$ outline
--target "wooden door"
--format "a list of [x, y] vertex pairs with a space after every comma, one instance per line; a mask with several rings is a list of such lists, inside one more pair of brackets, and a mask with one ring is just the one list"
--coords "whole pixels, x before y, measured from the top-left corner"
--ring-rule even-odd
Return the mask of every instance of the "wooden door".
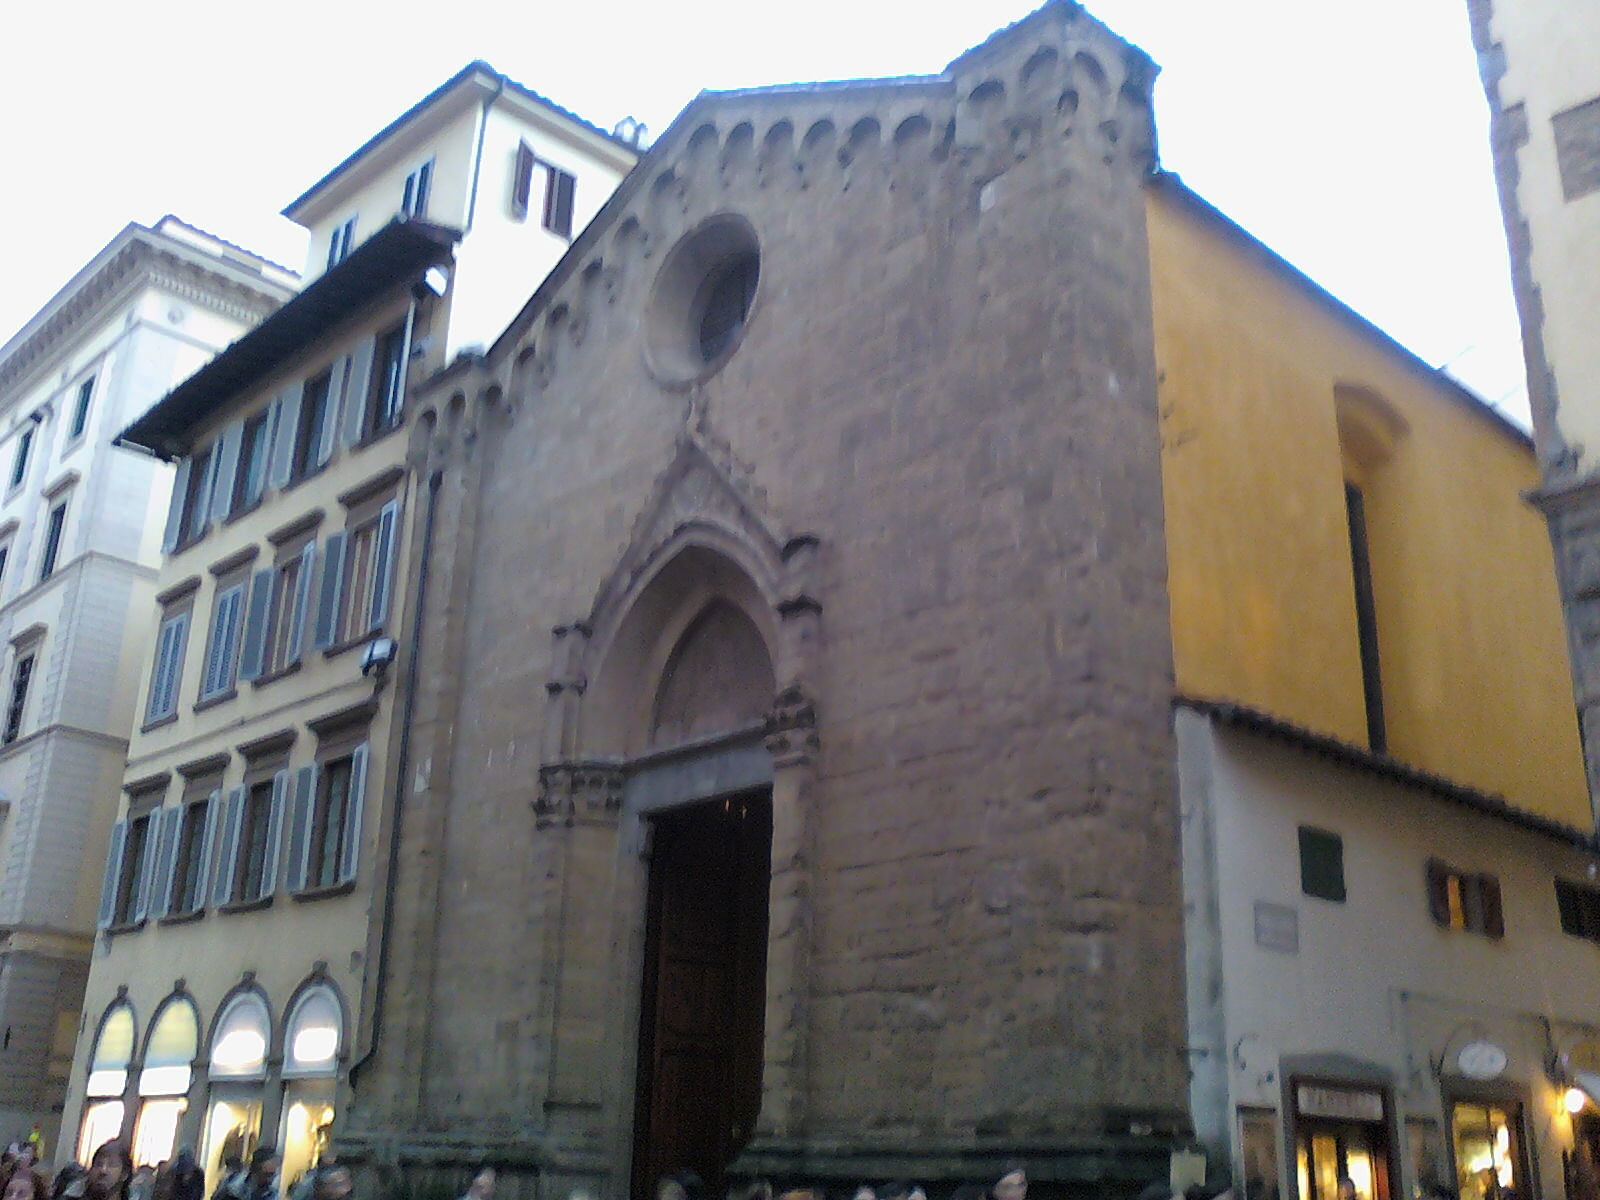
[[681, 809], [653, 818], [632, 1195], [650, 1198], [661, 1175], [686, 1170], [697, 1172], [714, 1194], [722, 1193], [724, 1169], [747, 1140], [759, 1109], [771, 829], [770, 793], [765, 791]]

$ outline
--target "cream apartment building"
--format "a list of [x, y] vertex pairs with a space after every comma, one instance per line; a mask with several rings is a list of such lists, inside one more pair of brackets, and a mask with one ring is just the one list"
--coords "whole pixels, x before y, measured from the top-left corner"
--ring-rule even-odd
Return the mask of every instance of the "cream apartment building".
[[1584, 732], [1591, 801], [1600, 799], [1600, 387], [1600, 340], [1594, 333], [1600, 314], [1600, 57], [1600, 5], [1568, 0], [1466, 0], [1490, 110], [1492, 147], [1522, 333], [1531, 408], [1544, 483], [1538, 502], [1548, 516], [1568, 623], [1577, 705]]
[[142, 617], [152, 597], [171, 471], [149, 456], [110, 444], [116, 433], [145, 407], [293, 294], [293, 273], [168, 216], [149, 227], [130, 223], [0, 349], [0, 644], [6, 701], [0, 743], [0, 1143], [27, 1133], [35, 1123], [54, 1148], [94, 933], [95, 880], [82, 864], [98, 858], [114, 817], [145, 633]]
[[441, 369], [457, 342], [487, 340], [535, 286], [632, 162], [632, 149], [476, 62], [399, 118], [284, 211], [311, 231], [306, 289], [245, 339], [173, 390], [123, 432], [121, 441], [178, 464], [161, 571], [142, 617], [147, 654], [137, 684], [138, 717], [101, 886], [99, 946], [89, 981], [64, 1127], [77, 1158], [112, 1136], [131, 1136], [136, 1161], [158, 1163], [186, 1144], [197, 1149], [214, 1186], [223, 1159], [271, 1142], [284, 1152], [283, 1181], [295, 1181], [323, 1152], [373, 1034], [370, 1013], [383, 946], [391, 816], [403, 783], [429, 764], [408, 761], [405, 721], [415, 596], [404, 586], [413, 542], [426, 536], [430, 484], [408, 470], [406, 384]]

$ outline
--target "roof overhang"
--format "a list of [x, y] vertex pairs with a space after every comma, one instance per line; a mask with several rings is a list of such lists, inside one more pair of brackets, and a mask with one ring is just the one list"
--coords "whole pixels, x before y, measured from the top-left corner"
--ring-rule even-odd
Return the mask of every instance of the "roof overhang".
[[189, 452], [194, 429], [221, 406], [272, 376], [290, 361], [326, 338], [331, 330], [418, 279], [427, 268], [449, 262], [460, 234], [455, 230], [419, 221], [394, 221], [357, 247], [343, 262], [327, 272], [167, 394], [119, 435], [115, 443], [143, 448], [168, 461]]

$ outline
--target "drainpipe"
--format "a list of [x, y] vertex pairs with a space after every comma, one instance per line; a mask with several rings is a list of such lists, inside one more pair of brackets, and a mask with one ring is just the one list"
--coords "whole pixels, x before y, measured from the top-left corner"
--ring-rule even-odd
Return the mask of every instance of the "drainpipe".
[[468, 209], [463, 235], [470, 232], [474, 224], [481, 164], [486, 135], [487, 120], [490, 109], [505, 89], [506, 77], [502, 75], [497, 77], [495, 90], [484, 99], [480, 113], [469, 183]]
[[437, 514], [438, 496], [442, 481], [442, 471], [434, 470], [429, 477], [410, 643], [407, 665], [400, 742], [396, 753], [393, 796], [393, 817], [387, 857], [385, 886], [370, 1027], [367, 1042], [359, 1057], [351, 1063], [346, 1076], [353, 1088], [357, 1073], [373, 1056], [378, 1042], [387, 988], [388, 965], [401, 849], [401, 842], [420, 661], [426, 600]]

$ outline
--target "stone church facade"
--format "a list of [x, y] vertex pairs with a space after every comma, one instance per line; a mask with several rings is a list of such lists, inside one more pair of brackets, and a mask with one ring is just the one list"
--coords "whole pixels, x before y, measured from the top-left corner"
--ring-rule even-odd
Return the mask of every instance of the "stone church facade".
[[458, 362], [418, 396], [412, 456], [425, 506], [412, 543], [416, 686], [393, 746], [403, 801], [385, 814], [385, 914], [340, 1154], [445, 1186], [472, 1159], [498, 1159], [516, 1196], [643, 1195], [664, 1170], [845, 1183], [874, 1176], [976, 1181], [1018, 1156], [1047, 1193], [1123, 1194], [1165, 1171], [1167, 1146], [1187, 1125], [1182, 931], [1157, 409], [1143, 184], [1154, 159], [1150, 62], [1071, 3], [1055, 2], [929, 77], [702, 95], [668, 130], [485, 357]]

